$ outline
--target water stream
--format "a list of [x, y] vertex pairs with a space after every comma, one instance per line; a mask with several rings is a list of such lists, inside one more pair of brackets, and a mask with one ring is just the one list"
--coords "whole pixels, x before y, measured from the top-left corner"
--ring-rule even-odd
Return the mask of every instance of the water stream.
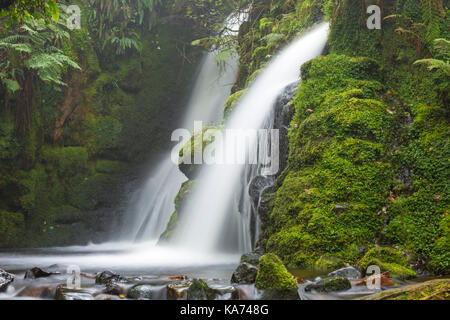
[[[160, 276], [179, 274], [212, 279], [219, 278], [228, 284], [233, 269], [237, 266], [241, 254], [252, 250], [257, 238], [258, 220], [254, 213], [249, 195], [249, 185], [256, 176], [271, 176], [264, 173], [264, 166], [247, 164], [206, 166], [202, 169], [196, 186], [186, 204], [184, 213], [180, 220], [174, 241], [169, 246], [157, 246], [156, 242], [166, 227], [174, 208], [174, 199], [186, 178], [172, 162], [169, 155], [151, 172], [145, 185], [133, 195], [126, 225], [123, 230], [121, 242], [81, 247], [73, 247], [0, 252], [0, 268], [20, 272], [33, 267], [48, 268], [52, 266], [60, 271], [73, 264], [77, 265], [85, 272], [97, 272], [109, 269], [124, 274], [147, 276]], [[324, 22], [291, 43], [276, 56], [259, 75], [235, 108], [226, 124], [226, 129], [272, 129], [274, 120], [273, 108], [278, 96], [291, 84], [299, 80], [301, 64], [321, 54], [327, 40], [328, 24]], [[213, 51], [204, 57], [194, 88], [187, 107], [183, 127], [191, 130], [194, 120], [202, 120], [204, 124], [219, 123], [223, 107], [236, 77], [238, 56], [231, 56], [225, 69], [220, 68], [216, 63], [217, 52]], [[249, 153], [255, 152], [258, 145], [255, 137], [249, 136]], [[273, 151], [270, 143], [263, 147], [263, 158], [269, 156]], [[234, 145], [224, 142], [225, 153], [233, 153]], [[20, 288], [14, 288], [12, 295]], [[247, 288], [251, 293], [255, 288]]]

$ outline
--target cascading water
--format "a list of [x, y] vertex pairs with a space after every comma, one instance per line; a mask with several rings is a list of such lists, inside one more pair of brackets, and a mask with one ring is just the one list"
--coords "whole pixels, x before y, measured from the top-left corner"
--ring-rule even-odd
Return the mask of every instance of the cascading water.
[[[172, 161], [169, 153], [154, 171], [150, 175], [142, 189], [132, 195], [130, 201], [131, 205], [128, 210], [126, 217], [132, 217], [131, 222], [127, 222], [123, 230], [123, 239], [134, 241], [152, 241], [157, 240], [166, 227], [171, 215], [175, 211], [174, 200], [183, 182], [187, 180]], [[238, 72], [238, 54], [231, 54], [226, 61], [219, 66], [217, 62], [218, 49], [204, 55], [190, 99], [187, 105], [185, 118], [181, 127], [192, 131], [195, 121], [201, 121], [206, 125], [217, 124], [221, 119], [223, 107], [230, 93]], [[232, 34], [238, 31], [240, 25], [246, 18], [246, 13], [232, 14], [226, 21], [226, 32]]]
[[[185, 206], [176, 234], [175, 242], [178, 246], [206, 252], [216, 252], [220, 250], [235, 252], [242, 252], [251, 251], [253, 244], [250, 234], [251, 211], [247, 205], [241, 206], [242, 199], [235, 197], [248, 193], [248, 186], [251, 179], [260, 174], [261, 167], [256, 168], [248, 165], [216, 165], [205, 167], [201, 172], [197, 183]], [[273, 121], [269, 115], [277, 98], [289, 84], [298, 81], [301, 65], [319, 55], [324, 49], [328, 34], [328, 23], [323, 23], [295, 41], [281, 52], [266, 68], [257, 78], [249, 90], [234, 109], [235, 111], [227, 122], [227, 129], [256, 130], [263, 128], [270, 128]], [[236, 153], [234, 143], [224, 142], [224, 155]], [[249, 136], [248, 143], [251, 148], [257, 148], [257, 142], [255, 137]]]

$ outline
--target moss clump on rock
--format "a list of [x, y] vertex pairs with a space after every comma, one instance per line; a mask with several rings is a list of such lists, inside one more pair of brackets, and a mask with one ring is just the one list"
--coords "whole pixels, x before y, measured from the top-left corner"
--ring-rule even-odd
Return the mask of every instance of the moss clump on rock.
[[190, 300], [214, 300], [216, 296], [216, 291], [208, 286], [206, 282], [200, 279], [193, 279], [192, 283], [187, 291], [187, 299]]
[[408, 279], [416, 277], [417, 275], [415, 271], [408, 267], [408, 263], [406, 259], [401, 252], [395, 249], [386, 247], [375, 247], [367, 252], [363, 258], [359, 261], [359, 265], [364, 271], [371, 265], [375, 265], [379, 266], [382, 272], [388, 271], [390, 275], [396, 278], [404, 279]]
[[318, 281], [317, 283], [312, 284], [305, 287], [305, 291], [309, 291], [313, 290], [319, 292], [335, 292], [348, 290], [351, 288], [351, 284], [349, 280], [343, 277], [328, 277]]
[[207, 126], [202, 128], [202, 130], [194, 133], [189, 141], [180, 149], [179, 154], [179, 168], [188, 178], [192, 180], [196, 178], [199, 170], [202, 165], [195, 163], [196, 156], [201, 158], [207, 146], [214, 142], [215, 135], [220, 129], [219, 127], [211, 126]]
[[258, 272], [256, 278], [256, 288], [264, 290], [263, 299], [292, 299], [294, 300], [299, 299], [298, 292], [298, 288], [296, 282], [291, 274], [287, 270], [280, 258], [273, 254], [268, 253], [262, 256], [259, 261]]

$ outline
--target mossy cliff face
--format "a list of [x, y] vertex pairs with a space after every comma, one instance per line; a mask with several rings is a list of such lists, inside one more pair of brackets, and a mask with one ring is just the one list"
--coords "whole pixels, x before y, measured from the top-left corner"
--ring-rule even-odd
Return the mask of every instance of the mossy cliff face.
[[40, 83], [40, 96], [34, 99], [39, 102], [33, 110], [30, 130], [23, 137], [14, 133], [14, 119], [6, 121], [3, 107], [0, 112], [0, 247], [64, 245], [106, 240], [117, 215], [115, 209], [123, 198], [123, 185], [133, 173], [135, 167], [158, 153], [167, 150], [167, 138], [172, 130], [176, 128], [182, 115], [183, 99], [189, 91], [190, 83], [201, 55], [199, 50], [183, 44], [193, 40], [194, 34], [198, 37], [199, 30], [193, 30], [193, 23], [183, 17], [160, 23], [151, 31], [140, 29], [142, 44], [141, 52], [128, 51], [121, 56], [102, 48], [94, 37], [87, 18], [89, 9], [84, 1], [79, 1], [83, 11], [82, 29], [72, 31], [70, 40], [63, 44], [63, 50], [82, 67], [82, 71], [66, 73], [65, 78], [68, 86], [59, 92], [44, 83]]
[[[408, 1], [379, 2], [385, 16], [399, 14], [425, 26], [423, 32], [417, 32], [418, 41], [414, 42], [402, 30], [416, 27], [407, 21], [390, 18], [384, 20], [382, 30], [368, 30], [366, 26], [365, 5], [360, 1], [345, 1], [328, 2], [327, 13], [331, 20], [330, 55], [315, 59], [302, 67], [302, 80], [295, 101], [296, 112], [290, 128], [290, 151], [288, 167], [279, 178], [274, 189], [264, 196], [269, 202], [262, 216], [264, 236], [263, 241], [268, 251], [277, 253], [287, 265], [304, 267], [316, 265], [326, 257], [331, 257], [336, 261], [357, 263], [374, 244], [400, 248], [416, 268], [437, 273], [449, 273], [448, 182], [449, 163], [448, 124], [448, 75], [440, 71], [431, 72], [413, 63], [420, 58], [440, 55], [433, 46], [433, 40], [440, 37], [448, 39], [448, 29], [443, 27], [449, 20], [444, 11]], [[409, 277], [414, 275], [407, 264], [378, 260], [383, 269]], [[369, 251], [361, 262], [365, 267], [373, 252]]]
[[383, 87], [379, 80], [378, 64], [374, 61], [366, 58], [352, 58], [336, 55], [318, 58], [302, 67], [304, 80], [299, 89], [295, 102], [296, 113], [292, 122], [290, 134], [290, 151], [288, 168], [282, 175], [273, 205], [273, 209], [264, 220], [267, 250], [277, 253], [287, 264], [295, 266], [311, 266], [323, 255], [330, 254], [353, 262], [358, 258], [361, 247], [373, 241], [383, 225], [383, 218], [375, 213], [386, 204], [386, 193], [389, 188], [391, 173], [391, 166], [385, 159], [386, 148], [384, 144], [390, 132], [389, 114], [386, 112], [387, 106], [377, 98]]

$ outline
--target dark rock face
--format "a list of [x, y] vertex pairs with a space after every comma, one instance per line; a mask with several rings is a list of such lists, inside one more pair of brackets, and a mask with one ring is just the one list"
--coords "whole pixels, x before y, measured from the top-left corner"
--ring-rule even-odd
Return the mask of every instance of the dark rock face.
[[295, 111], [293, 106], [291, 103], [300, 82], [295, 82], [288, 86], [283, 93], [279, 96], [275, 106], [275, 110], [274, 129], [280, 129], [280, 148], [279, 152], [280, 158], [280, 169], [278, 175], [286, 168], [287, 164], [287, 160], [289, 152], [289, 141], [288, 134], [290, 123]]
[[343, 277], [349, 280], [357, 280], [361, 279], [361, 273], [356, 269], [352, 267], [345, 267], [347, 268], [342, 268], [338, 270], [332, 272], [327, 275], [330, 277]]
[[206, 282], [202, 280], [198, 279], [194, 279], [192, 283], [192, 284], [187, 291], [187, 300], [214, 300], [216, 296], [216, 291], [208, 286]]
[[240, 261], [242, 263], [246, 263], [250, 264], [254, 266], [257, 266], [259, 262], [259, 260], [263, 254], [264, 253], [262, 249], [261, 248], [254, 251], [254, 252], [243, 254]]
[[343, 277], [329, 277], [321, 280], [313, 284], [308, 285], [305, 287], [305, 291], [311, 291], [313, 290], [319, 292], [334, 292], [343, 291], [347, 290], [351, 288], [351, 284], [349, 280]]
[[39, 268], [36, 267], [26, 271], [24, 278], [25, 279], [33, 279], [49, 277], [58, 273], [54, 273], [43, 270]]
[[255, 283], [258, 270], [256, 266], [246, 263], [241, 263], [234, 272], [232, 276], [231, 281], [232, 283], [243, 284], [250, 284]]
[[104, 271], [96, 276], [95, 283], [98, 284], [107, 284], [113, 282], [118, 282], [127, 283], [128, 281], [126, 278], [118, 274], [116, 274], [111, 271]]
[[15, 277], [11, 274], [6, 272], [6, 271], [0, 269], [0, 292], [2, 292], [6, 291], [7, 287], [13, 282]]

